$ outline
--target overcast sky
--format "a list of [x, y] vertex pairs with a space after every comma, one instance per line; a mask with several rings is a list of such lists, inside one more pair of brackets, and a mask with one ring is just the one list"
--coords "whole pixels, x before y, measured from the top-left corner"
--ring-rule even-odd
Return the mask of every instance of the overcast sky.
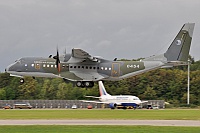
[[60, 54], [62, 54], [65, 48], [71, 53], [71, 48], [81, 48], [86, 51], [95, 56], [101, 56], [104, 58], [113, 60], [116, 56], [118, 58], [135, 59], [165, 52], [168, 47], [184, 23], [191, 22], [196, 23], [190, 53], [196, 60], [200, 60], [200, 0], [0, 0], [0, 71], [3, 72], [6, 66], [13, 63], [17, 58], [30, 56], [47, 57], [51, 54], [56, 54], [56, 47], [59, 47]]

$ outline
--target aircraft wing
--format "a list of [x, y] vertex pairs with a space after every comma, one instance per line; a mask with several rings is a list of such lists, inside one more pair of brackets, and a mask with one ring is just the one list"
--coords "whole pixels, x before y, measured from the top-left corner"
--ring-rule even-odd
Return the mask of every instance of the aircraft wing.
[[108, 75], [104, 75], [102, 74], [100, 75], [99, 73], [95, 72], [86, 72], [82, 71], [84, 72], [76, 71], [70, 71], [73, 73], [78, 77], [87, 81], [87, 80], [91, 81], [89, 80], [97, 81], [108, 77]]
[[92, 57], [91, 56], [91, 55], [85, 51], [84, 51], [81, 49], [74, 49], [76, 48], [72, 49], [72, 57], [84, 59]]
[[138, 104], [138, 105], [143, 103], [147, 103], [149, 101], [142, 101], [140, 102], [119, 102], [115, 104], [119, 105], [129, 103], [133, 103]]
[[81, 62], [99, 62], [99, 59], [96, 57], [91, 56], [89, 53], [81, 49], [75, 48], [73, 49], [72, 50], [72, 55], [71, 53], [72, 59], [71, 57], [70, 62], [76, 63]]
[[[93, 101], [87, 100], [89, 101], [85, 100], [80, 100], [80, 101], [88, 103], [96, 103], [107, 104], [111, 104], [111, 102], [105, 102], [97, 101]], [[116, 102], [115, 104], [118, 106], [128, 103], [130, 104], [130, 102]], [[136, 103], [134, 104], [139, 104], [144, 103], [149, 101], [144, 101], [140, 103]]]
[[110, 102], [104, 102], [98, 101], [86, 100], [80, 100], [80, 101], [88, 103], [99, 103], [106, 104], [110, 104]]
[[91, 98], [95, 98], [99, 99], [101, 97], [89, 96], [84, 96], [87, 97]]
[[100, 101], [96, 101], [84, 100], [80, 100], [81, 102], [90, 103], [98, 103]]

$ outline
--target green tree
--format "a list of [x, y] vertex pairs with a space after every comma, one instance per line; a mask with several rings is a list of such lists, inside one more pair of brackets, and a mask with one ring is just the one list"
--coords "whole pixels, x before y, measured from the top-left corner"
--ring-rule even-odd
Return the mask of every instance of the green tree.
[[5, 88], [0, 88], [0, 100], [6, 100], [6, 93]]
[[54, 90], [54, 86], [52, 84], [50, 79], [45, 79], [42, 87], [41, 94], [41, 99], [44, 99], [51, 100], [55, 99], [56, 92], [55, 94]]
[[0, 88], [2, 88], [8, 86], [10, 82], [12, 77], [10, 77], [8, 73], [1, 73], [0, 76]]
[[31, 100], [36, 98], [37, 93], [36, 89], [37, 91], [36, 87], [37, 85], [37, 81], [30, 77], [26, 77], [25, 80], [25, 82], [19, 86], [19, 88], [17, 93], [19, 93], [19, 95], [18, 99], [26, 99]]
[[66, 99], [68, 94], [69, 94], [68, 87], [67, 89], [68, 85], [66, 83], [63, 83], [59, 84], [56, 96], [58, 100], [59, 99]]
[[156, 99], [156, 93], [154, 89], [153, 91], [153, 88], [149, 86], [148, 86], [145, 92], [144, 93], [145, 99]]

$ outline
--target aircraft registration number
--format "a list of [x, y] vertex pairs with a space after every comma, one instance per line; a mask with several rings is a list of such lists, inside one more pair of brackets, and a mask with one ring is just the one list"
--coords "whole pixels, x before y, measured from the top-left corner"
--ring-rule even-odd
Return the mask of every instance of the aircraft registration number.
[[127, 65], [127, 68], [140, 68], [140, 65]]

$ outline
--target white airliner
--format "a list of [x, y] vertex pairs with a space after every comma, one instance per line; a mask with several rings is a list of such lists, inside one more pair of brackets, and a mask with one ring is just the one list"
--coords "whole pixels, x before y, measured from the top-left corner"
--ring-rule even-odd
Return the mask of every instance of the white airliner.
[[100, 102], [96, 101], [87, 101], [83, 100], [83, 102], [89, 102], [98, 103], [102, 103], [109, 104], [109, 106], [111, 109], [115, 109], [115, 108], [120, 106], [124, 108], [125, 109], [129, 107], [133, 107], [135, 108], [142, 103], [149, 102], [147, 101], [141, 101], [138, 97], [130, 95], [118, 95], [112, 96], [106, 92], [105, 88], [102, 82], [103, 81], [100, 81], [98, 82], [99, 86], [100, 97], [90, 96], [85, 96], [88, 97], [97, 98], [101, 101]]

